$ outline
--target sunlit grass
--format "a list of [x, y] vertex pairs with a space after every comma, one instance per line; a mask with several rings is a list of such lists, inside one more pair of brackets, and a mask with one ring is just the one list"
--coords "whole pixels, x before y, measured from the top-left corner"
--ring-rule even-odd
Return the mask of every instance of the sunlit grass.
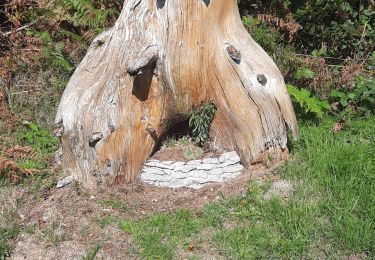
[[205, 243], [212, 243], [219, 254], [234, 259], [262, 259], [277, 258], [292, 259], [328, 257], [333, 259], [356, 254], [365, 254], [369, 257], [374, 257], [375, 245], [375, 118], [354, 120], [347, 124], [343, 131], [335, 134], [331, 131], [335, 120], [326, 120], [318, 126], [302, 125], [300, 139], [292, 144], [292, 159], [281, 169], [282, 177], [294, 183], [295, 190], [288, 201], [283, 201], [279, 198], [274, 198], [268, 201], [263, 199], [263, 194], [270, 184], [260, 186], [251, 182], [247, 196], [207, 205], [198, 216], [186, 210], [165, 214], [159, 214], [140, 221], [117, 220], [116, 222], [123, 231], [133, 236], [139, 247], [138, 254], [147, 259], [174, 259], [177, 248], [186, 248], [186, 244], [205, 231], [210, 230], [211, 237]]

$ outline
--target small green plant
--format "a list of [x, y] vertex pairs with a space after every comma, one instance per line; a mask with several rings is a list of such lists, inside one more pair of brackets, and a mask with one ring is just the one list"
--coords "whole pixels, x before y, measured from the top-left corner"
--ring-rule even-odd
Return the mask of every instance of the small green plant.
[[298, 80], [305, 79], [310, 79], [314, 78], [315, 74], [311, 69], [307, 68], [301, 68], [297, 70], [295, 74], [295, 78]]
[[189, 127], [191, 130], [193, 139], [198, 145], [202, 146], [208, 142], [209, 138], [209, 130], [216, 111], [216, 107], [213, 103], [209, 102], [210, 103], [205, 103], [201, 104], [198, 108], [192, 110], [189, 121]]
[[5, 259], [10, 253], [11, 248], [12, 248], [9, 242], [12, 239], [16, 237], [19, 232], [19, 228], [17, 226], [5, 227], [1, 227], [0, 225], [0, 259]]
[[57, 150], [57, 140], [50, 132], [46, 130], [41, 128], [38, 124], [26, 121], [21, 122], [23, 123], [23, 124], [26, 128], [21, 134], [21, 138], [25, 141], [35, 149], [39, 150], [41, 153], [45, 154], [49, 154]]
[[105, 217], [97, 219], [97, 221], [96, 221], [101, 228], [104, 228], [114, 223], [117, 223], [118, 221], [118, 219], [112, 216], [105, 216]]
[[91, 248], [89, 250], [86, 254], [82, 259], [85, 260], [94, 260], [96, 256], [100, 249], [100, 246], [101, 245], [97, 244], [95, 245]]
[[190, 160], [195, 160], [200, 158], [203, 157], [204, 153], [204, 152], [202, 148], [191, 145], [190, 145], [186, 147], [184, 151], [184, 155], [185, 159]]
[[317, 117], [322, 118], [325, 113], [329, 108], [329, 103], [326, 101], [319, 100], [317, 97], [313, 96], [309, 90], [302, 88], [300, 89], [292, 85], [287, 85], [287, 87], [289, 94], [293, 97], [293, 101], [298, 104], [299, 107], [305, 114], [312, 113], [317, 116]]
[[124, 202], [117, 198], [109, 198], [111, 199], [101, 201], [100, 204], [104, 206], [108, 206], [114, 209], [119, 209], [117, 210], [125, 211], [129, 210], [129, 208], [128, 206], [124, 204]]
[[355, 88], [352, 90], [347, 89], [339, 90], [332, 90], [331, 95], [334, 101], [339, 102], [340, 108], [345, 111], [352, 110], [356, 110], [365, 115], [365, 116], [369, 116], [371, 113], [375, 113], [375, 78], [368, 78], [363, 76], [359, 76], [356, 80]]

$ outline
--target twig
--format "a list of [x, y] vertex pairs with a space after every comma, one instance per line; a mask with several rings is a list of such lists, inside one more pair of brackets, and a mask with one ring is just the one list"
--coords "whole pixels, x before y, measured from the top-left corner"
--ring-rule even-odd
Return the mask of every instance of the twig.
[[[322, 56], [321, 58], [320, 56], [318, 57], [312, 55], [304, 54], [294, 54], [297, 56], [301, 56], [315, 58], [331, 59], [336, 60], [345, 61], [346, 59], [331, 57], [328, 56], [324, 57]], [[364, 58], [362, 59], [353, 59], [351, 60], [360, 61], [366, 61], [371, 59], [366, 58], [366, 59]]]
[[29, 91], [21, 91], [17, 92], [9, 93], [9, 95], [16, 95], [29, 93]]
[[23, 51], [37, 51], [35, 52], [40, 51], [43, 49], [34, 48], [32, 49], [20, 49]]
[[[17, 33], [35, 24], [38, 20], [34, 20], [36, 21], [33, 21], [23, 26], [22, 26], [15, 30], [15, 34], [16, 33]], [[13, 33], [14, 33], [14, 31], [8, 31], [10, 32], [3, 33], [2, 36], [7, 36]]]

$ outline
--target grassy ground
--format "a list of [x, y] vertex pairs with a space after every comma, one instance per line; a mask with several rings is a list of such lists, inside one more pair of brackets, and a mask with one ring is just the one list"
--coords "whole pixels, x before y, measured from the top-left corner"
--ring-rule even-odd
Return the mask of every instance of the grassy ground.
[[292, 145], [293, 158], [282, 170], [283, 178], [292, 181], [296, 188], [290, 199], [284, 202], [279, 198], [264, 200], [263, 195], [270, 185], [266, 184], [261, 186], [251, 182], [248, 194], [244, 197], [209, 205], [198, 216], [184, 210], [167, 214], [157, 215], [135, 222], [118, 219], [107, 220], [107, 224], [115, 222], [121, 230], [132, 235], [139, 245], [134, 252], [143, 258], [160, 259], [172, 259], [176, 250], [182, 247], [193, 252], [189, 256], [194, 259], [194, 251], [203, 244], [211, 243], [223, 256], [237, 259], [282, 258], [287, 259], [316, 258], [320, 257], [332, 259], [343, 258], [347, 256], [362, 256], [375, 257], [375, 145], [375, 118], [349, 121], [344, 130], [336, 134], [332, 132], [333, 120], [327, 120], [318, 126], [302, 125], [300, 140]]
[[[247, 194], [241, 197], [225, 199], [209, 204], [199, 212], [184, 210], [157, 214], [136, 220], [131, 220], [113, 216], [96, 219], [94, 224], [103, 229], [110, 227], [120, 230], [124, 235], [130, 235], [134, 241], [134, 246], [128, 248], [126, 255], [131, 255], [137, 258], [156, 259], [173, 259], [177, 256], [189, 259], [213, 258], [252, 259], [311, 259], [322, 258], [333, 259], [375, 257], [375, 117], [365, 119], [354, 119], [347, 122], [343, 130], [334, 134], [332, 128], [335, 122], [333, 119], [326, 119], [317, 126], [305, 123], [301, 125], [300, 140], [291, 144], [292, 157], [290, 161], [279, 170], [282, 178], [293, 184], [294, 190], [288, 198], [274, 197], [267, 201], [264, 195], [271, 187], [272, 183], [250, 183]], [[11, 248], [13, 239], [22, 228], [15, 220], [14, 212], [21, 201], [15, 200], [7, 202], [8, 207], [2, 208], [0, 226], [0, 256]], [[40, 176], [26, 180], [21, 186], [36, 187], [33, 192], [40, 192], [52, 182]], [[98, 201], [101, 205], [121, 211], [127, 210], [127, 206], [119, 200], [110, 199]], [[94, 259], [101, 246], [100, 243], [92, 245], [87, 259]], [[2, 183], [0, 189], [4, 197], [9, 189], [9, 184]]]

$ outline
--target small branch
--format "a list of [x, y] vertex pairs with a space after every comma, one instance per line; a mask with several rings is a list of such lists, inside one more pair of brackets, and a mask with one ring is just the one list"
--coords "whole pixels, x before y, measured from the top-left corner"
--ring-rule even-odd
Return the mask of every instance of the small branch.
[[9, 95], [17, 95], [29, 93], [29, 91], [19, 91], [21, 92], [17, 92], [9, 93]]
[[[325, 57], [321, 56], [323, 57], [318, 57], [306, 54], [294, 54], [297, 56], [309, 57], [314, 58], [332, 59], [334, 60], [345, 61], [346, 59], [332, 57], [328, 56]], [[366, 60], [365, 58], [361, 59], [352, 59], [351, 57], [352, 60], [357, 61], [366, 61], [370, 59], [367, 58]]]
[[38, 20], [34, 20], [36, 21], [33, 21], [25, 25], [20, 27], [14, 31], [13, 30], [2, 34], [2, 36], [7, 36], [15, 32], [16, 33], [17, 33], [35, 24]]
[[35, 48], [33, 49], [20, 49], [23, 51], [30, 51], [35, 52], [42, 51], [42, 49]]

